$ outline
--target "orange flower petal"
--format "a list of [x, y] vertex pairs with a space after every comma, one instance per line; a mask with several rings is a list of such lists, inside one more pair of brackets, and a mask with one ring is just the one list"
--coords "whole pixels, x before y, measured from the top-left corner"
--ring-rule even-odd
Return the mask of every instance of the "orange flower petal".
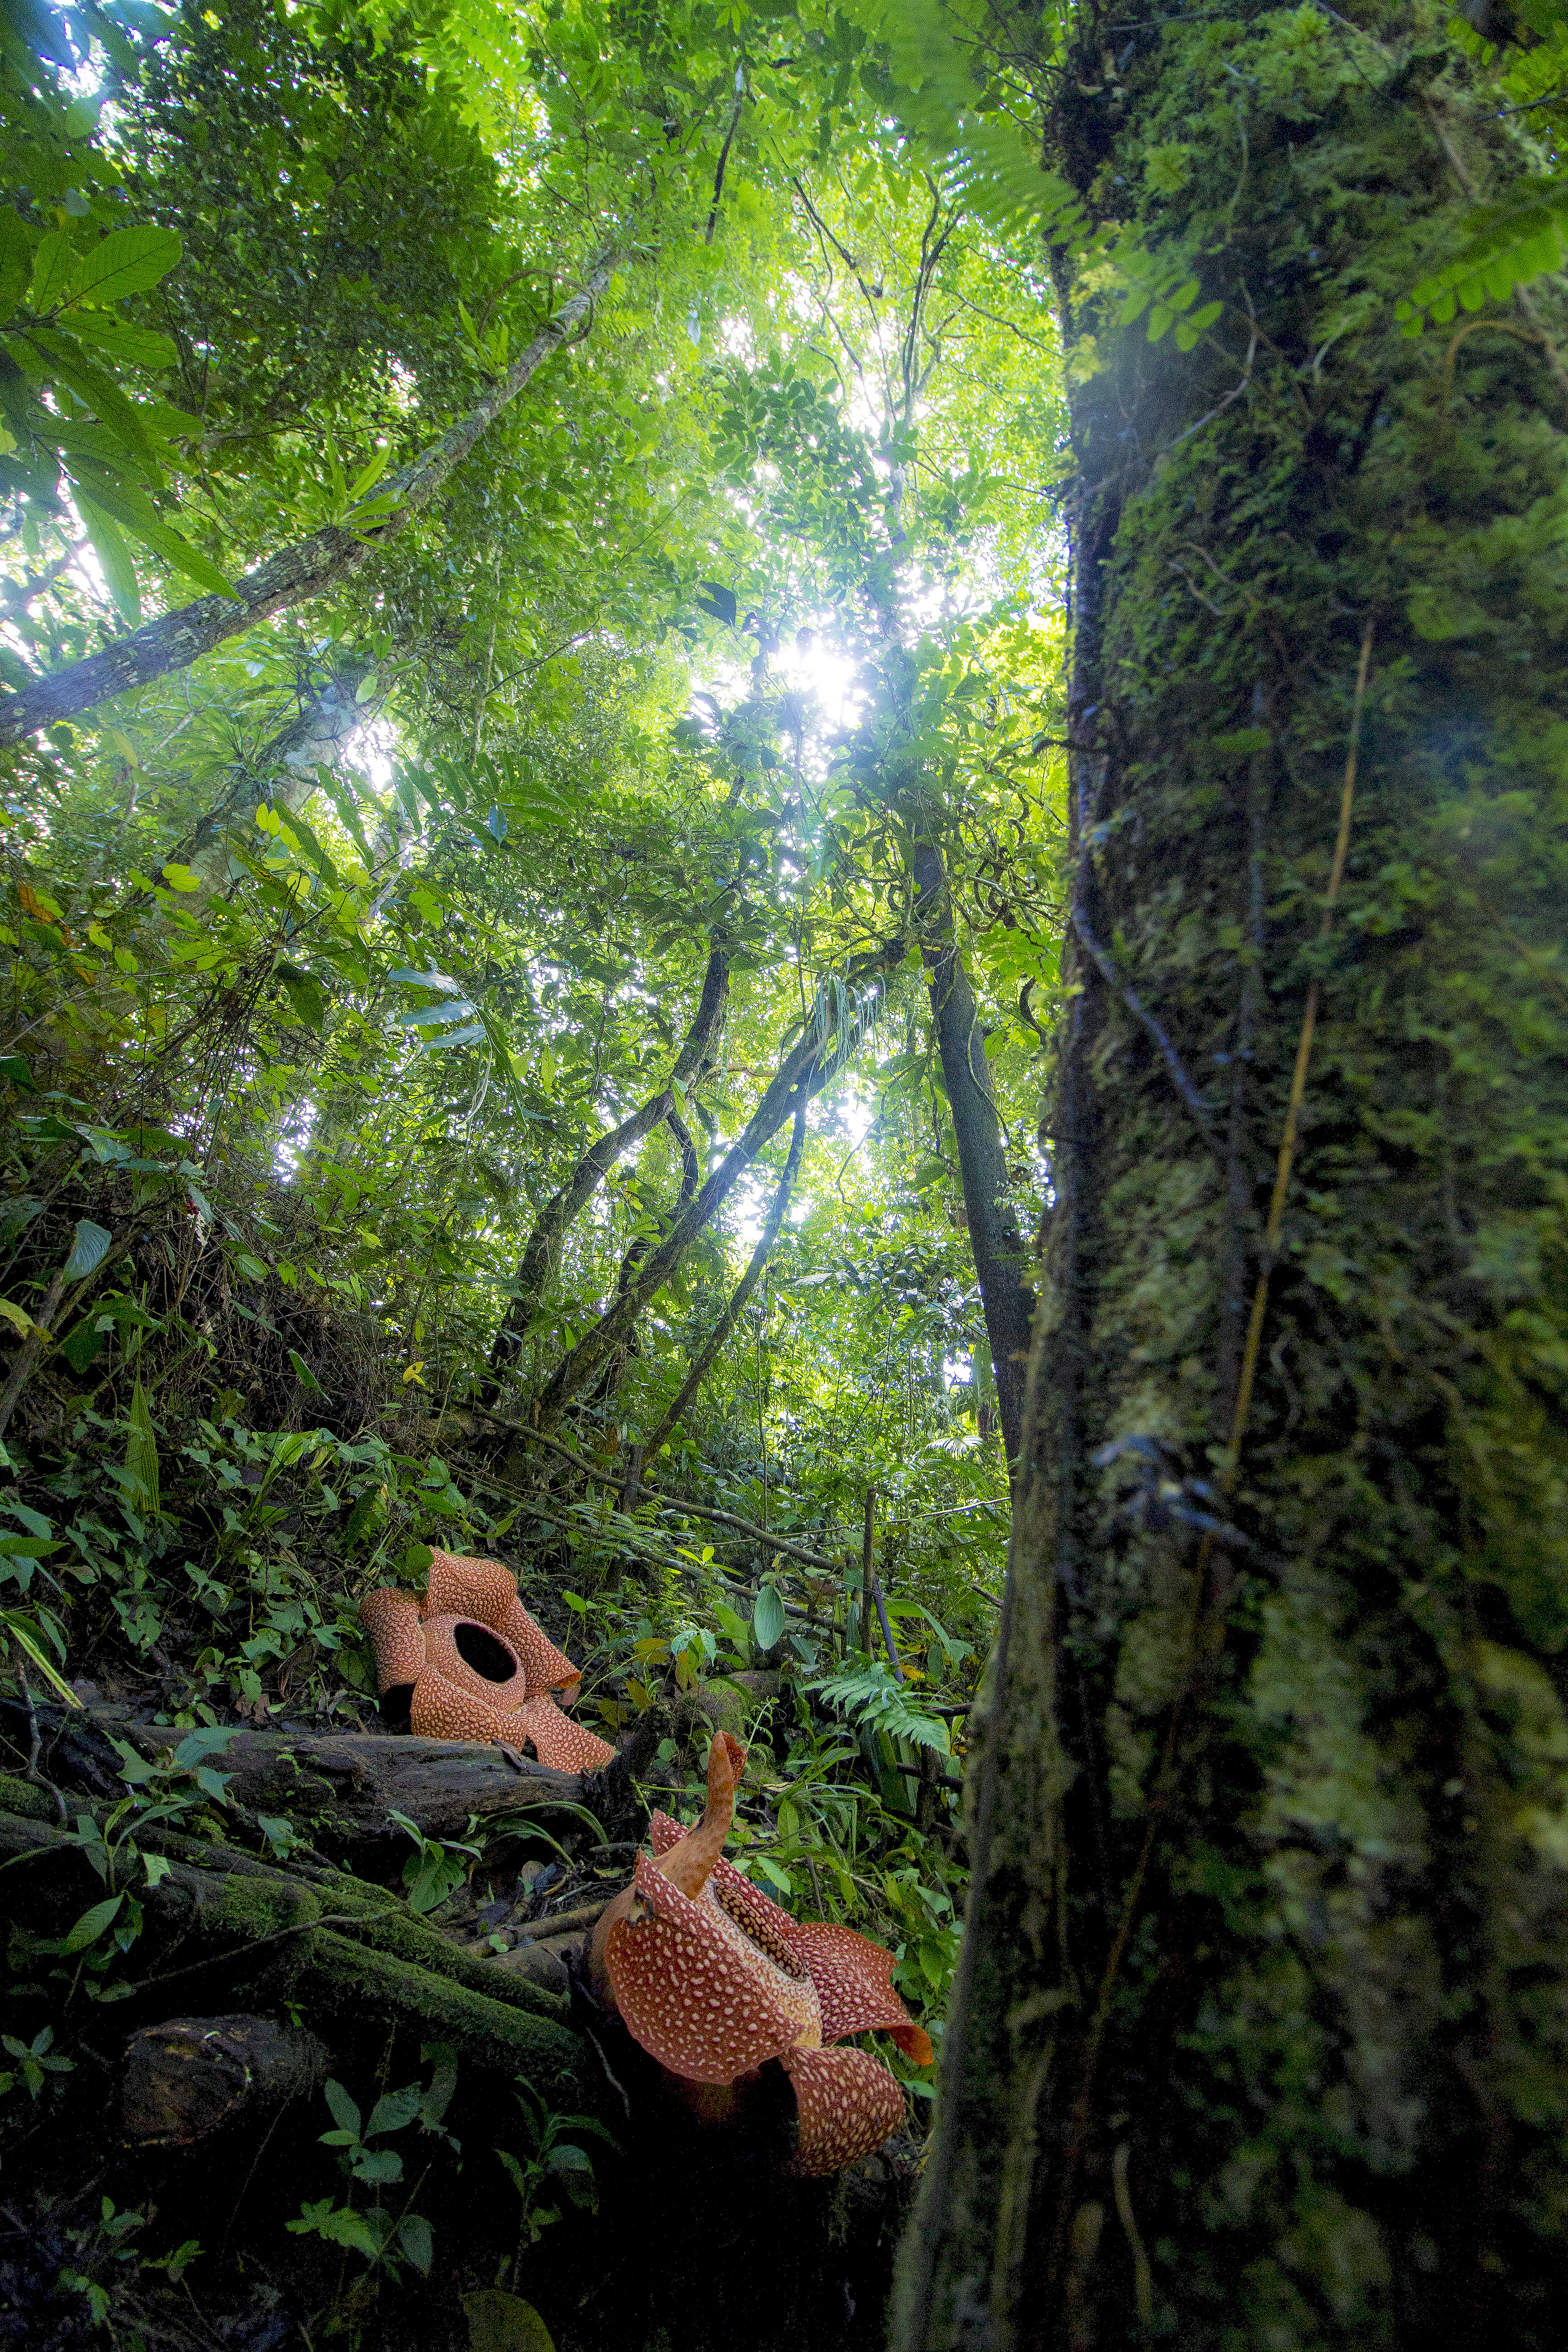
[[416, 1682], [426, 1659], [417, 1601], [410, 1592], [385, 1586], [366, 1595], [361, 1604], [362, 1622], [372, 1647], [376, 1667], [378, 1696], [384, 1696], [389, 1689]]
[[674, 1840], [656, 1860], [657, 1869], [692, 1899], [701, 1893], [711, 1873], [721, 1863], [722, 1846], [733, 1822], [734, 1792], [745, 1758], [745, 1750], [726, 1732], [714, 1738], [709, 1754], [707, 1802], [700, 1822]]
[[790, 1941], [817, 1991], [822, 2010], [824, 2043], [837, 2042], [845, 2036], [875, 2030], [889, 2030], [900, 2048], [919, 2065], [932, 2063], [931, 2044], [890, 1986], [895, 1956], [847, 1927], [830, 1923], [790, 1923]]
[[571, 1696], [581, 1681], [581, 1672], [551, 1641], [517, 1598], [514, 1579], [511, 1593], [498, 1622], [500, 1631], [517, 1653], [526, 1671], [530, 1696], [558, 1687]]
[[[710, 1885], [720, 1903], [755, 1944], [776, 1958], [781, 1945], [804, 1965], [820, 1999], [824, 2043], [861, 2032], [885, 2029], [916, 2064], [930, 2064], [933, 2055], [928, 2035], [911, 2018], [891, 1985], [895, 1955], [849, 1928], [828, 1923], [799, 1923], [721, 1856], [712, 1866]], [[667, 1853], [685, 1833], [664, 1814], [655, 1813], [649, 1826], [655, 1854]]]
[[738, 1959], [718, 1923], [671, 1883], [645, 1857], [638, 1857], [632, 1916], [616, 1920], [605, 1941], [605, 1962], [617, 2009], [635, 2039], [660, 2063], [689, 2079], [725, 2084], [790, 2048], [796, 2029], [767, 1990]]
[[903, 2119], [903, 2093], [891, 2073], [868, 2053], [859, 2050], [795, 2048], [781, 2053], [781, 2062], [791, 2077], [797, 2103], [798, 2137], [793, 2170], [807, 2177], [829, 2174], [881, 2147]]
[[474, 1619], [500, 1633], [509, 1602], [516, 1601], [516, 1577], [498, 1563], [468, 1556], [452, 1555], [437, 1549], [433, 1552], [424, 1611], [427, 1618], [456, 1616]]
[[549, 1769], [574, 1773], [598, 1770], [613, 1759], [616, 1751], [610, 1744], [566, 1715], [546, 1695], [534, 1696], [505, 1717], [502, 1735], [519, 1744], [531, 1743], [539, 1761]]
[[450, 1682], [436, 1669], [427, 1666], [416, 1683], [410, 1710], [412, 1729], [416, 1736], [442, 1739], [470, 1739], [492, 1743], [500, 1737], [500, 1724], [493, 1707]]

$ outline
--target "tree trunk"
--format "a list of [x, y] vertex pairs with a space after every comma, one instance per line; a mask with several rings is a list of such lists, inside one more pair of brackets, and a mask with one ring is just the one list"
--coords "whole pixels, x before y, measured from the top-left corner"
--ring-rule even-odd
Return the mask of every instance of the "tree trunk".
[[729, 1302], [699, 1350], [680, 1387], [656, 1430], [639, 1451], [638, 1471], [639, 1480], [642, 1461], [658, 1451], [682, 1416], [725, 1344], [754, 1289], [778, 1236], [798, 1170], [805, 1135], [805, 1108], [796, 1111], [785, 1165], [748, 1266]]
[[[672, 1071], [671, 1082], [584, 1152], [567, 1181], [547, 1202], [526, 1244], [516, 1279], [516, 1293], [492, 1344], [489, 1360], [493, 1373], [516, 1358], [566, 1232], [621, 1156], [671, 1117], [689, 1169], [696, 1151], [676, 1112], [672, 1086], [694, 1083], [709, 1063], [728, 1002], [729, 950], [717, 941], [711, 948], [698, 1006]], [[500, 1391], [500, 1381], [492, 1379], [483, 1391], [483, 1401], [489, 1404]]]
[[117, 696], [183, 668], [259, 622], [335, 586], [360, 568], [369, 555], [390, 543], [426, 506], [500, 415], [590, 314], [615, 266], [611, 257], [596, 268], [583, 290], [565, 303], [479, 402], [411, 464], [386, 478], [364, 502], [374, 516], [356, 530], [353, 513], [342, 524], [331, 524], [261, 562], [238, 581], [234, 597], [212, 594], [160, 616], [96, 653], [5, 698], [0, 704], [0, 749], [16, 743], [49, 724], [81, 714]]
[[966, 1215], [994, 1373], [996, 1399], [1009, 1465], [1016, 1463], [1022, 1440], [1024, 1389], [1034, 1297], [1026, 1277], [1026, 1253], [1012, 1200], [1000, 1123], [990, 1088], [974, 993], [954, 933], [947, 875], [940, 845], [929, 839], [917, 842], [910, 861], [934, 1028], [956, 1141]]
[[1004, 1618], [970, 1786], [973, 1887], [920, 2211], [904, 2249], [894, 2341], [900, 2352], [1179, 2344], [1184, 2352], [1387, 2352], [1556, 2343], [1568, 2289], [1568, 1615], [1563, 1168], [1568, 1103], [1560, 940], [1568, 856], [1561, 784], [1568, 656], [1559, 521], [1568, 493], [1559, 359], [1512, 313], [1407, 340], [1393, 303], [1451, 245], [1467, 181], [1486, 199], [1512, 126], [1475, 99], [1436, 8], [1284, 8], [1187, 25], [1164, 5], [1132, 6], [1038, 78], [1053, 153], [1087, 203], [1142, 212], [1153, 285], [1194, 277], [1225, 312], [1188, 353], [1065, 291], [1064, 345], [1076, 351], [1071, 982], [1047, 1123], [1055, 1192]]
[[864, 994], [879, 986], [888, 970], [898, 961], [903, 942], [895, 940], [855, 961], [845, 985], [837, 1026], [826, 1035], [811, 1030], [785, 1055], [742, 1133], [708, 1179], [686, 1212], [644, 1261], [634, 1280], [560, 1363], [537, 1401], [540, 1426], [549, 1429], [633, 1324], [641, 1309], [665, 1282], [754, 1159], [785, 1120], [818, 1094], [843, 1066], [857, 1041]]

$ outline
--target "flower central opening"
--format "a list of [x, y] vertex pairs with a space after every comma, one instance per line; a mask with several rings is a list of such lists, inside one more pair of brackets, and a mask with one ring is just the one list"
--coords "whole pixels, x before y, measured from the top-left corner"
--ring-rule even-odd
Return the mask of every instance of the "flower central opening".
[[464, 1663], [487, 1681], [500, 1685], [509, 1681], [518, 1673], [518, 1661], [509, 1647], [494, 1633], [480, 1624], [468, 1621], [460, 1621], [452, 1627], [452, 1637], [458, 1654]]

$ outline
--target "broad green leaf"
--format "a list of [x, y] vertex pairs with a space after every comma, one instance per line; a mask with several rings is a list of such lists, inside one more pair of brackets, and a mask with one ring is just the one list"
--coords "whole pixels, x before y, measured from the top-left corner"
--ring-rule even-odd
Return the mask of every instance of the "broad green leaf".
[[154, 286], [176, 266], [183, 254], [183, 242], [174, 230], [147, 225], [113, 231], [80, 257], [70, 277], [68, 299], [106, 305]]
[[361, 2110], [340, 2082], [333, 2078], [325, 2084], [324, 2095], [338, 2128], [353, 2135], [357, 2140], [361, 2132]]
[[76, 1225], [73, 1244], [64, 1270], [64, 1279], [68, 1283], [78, 1282], [87, 1277], [101, 1265], [112, 1244], [112, 1234], [90, 1220], [79, 1220]]
[[131, 629], [141, 626], [141, 589], [136, 583], [136, 565], [132, 561], [132, 552], [120, 533], [120, 525], [78, 489], [78, 508], [103, 575], [103, 583], [115, 602], [115, 610]]
[[413, 2265], [426, 2277], [429, 2274], [433, 2258], [433, 2234], [430, 2223], [424, 2216], [409, 2213], [403, 2216], [398, 2226], [398, 2245]]
[[75, 249], [70, 235], [62, 229], [47, 233], [35, 252], [28, 299], [34, 311], [47, 312], [57, 307], [72, 275]]
[[140, 542], [206, 589], [232, 600], [236, 593], [227, 580], [208, 560], [192, 548], [160, 517], [146, 494], [124, 483], [112, 480], [97, 467], [89, 470], [72, 462], [72, 477], [96, 504], [108, 510]]
[[79, 341], [98, 346], [117, 361], [160, 373], [176, 365], [179, 351], [173, 340], [154, 331], [135, 326], [110, 312], [79, 310], [72, 315], [71, 331]]
[[468, 2352], [555, 2352], [552, 2336], [536, 2309], [525, 2301], [497, 2288], [472, 2291], [461, 2299], [461, 2307], [468, 2326]]
[[416, 2084], [383, 2095], [377, 2100], [363, 2136], [366, 2140], [384, 2133], [393, 2133], [405, 2128], [418, 2115], [424, 2095], [423, 2087]]
[[397, 1015], [398, 1025], [405, 1027], [437, 1027], [471, 1013], [474, 1009], [470, 1003], [461, 998], [448, 998], [437, 1005], [417, 1008]]
[[57, 328], [35, 330], [31, 338], [35, 348], [52, 363], [52, 368], [124, 446], [149, 467], [157, 463], [144, 418], [101, 365], [90, 359], [75, 336]]
[[0, 321], [10, 317], [29, 282], [33, 263], [33, 241], [13, 205], [0, 205]]
[[752, 1622], [753, 1637], [760, 1652], [771, 1649], [782, 1639], [785, 1623], [785, 1614], [782, 1599], [775, 1586], [765, 1583], [758, 1592], [753, 1607]]
[[123, 1895], [114, 1895], [92, 1906], [77, 1920], [64, 1939], [63, 1950], [71, 1955], [83, 1950], [101, 1937], [119, 1915], [124, 1903]]

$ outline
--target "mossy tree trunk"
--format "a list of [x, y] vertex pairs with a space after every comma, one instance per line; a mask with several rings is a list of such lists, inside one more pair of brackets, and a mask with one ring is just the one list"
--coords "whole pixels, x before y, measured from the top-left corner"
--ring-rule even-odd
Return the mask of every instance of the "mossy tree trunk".
[[[1226, 309], [1190, 353], [1063, 283], [1076, 444], [1072, 1001], [1045, 1124], [1056, 1181], [1006, 1608], [973, 1794], [975, 1889], [921, 2210], [906, 2247], [895, 2341], [901, 2348], [1155, 2344], [1289, 2352], [1559, 2343], [1568, 2291], [1568, 1470], [1564, 1401], [1568, 650], [1563, 308], [1555, 281], [1469, 328], [1402, 336], [1393, 308], [1500, 183], [1520, 130], [1476, 90], [1435, 6], [1252, 7], [1184, 26], [1164, 1], [1080, 16], [1084, 47], [1039, 77], [1051, 153], [1097, 218], [1138, 216], [1157, 265]], [[1316, 1017], [1277, 1253], [1267, 1224], [1310, 999]], [[1321, 937], [1352, 746], [1358, 751], [1342, 888]], [[1238, 1412], [1258, 1277], [1268, 1278], [1249, 1409]]]

